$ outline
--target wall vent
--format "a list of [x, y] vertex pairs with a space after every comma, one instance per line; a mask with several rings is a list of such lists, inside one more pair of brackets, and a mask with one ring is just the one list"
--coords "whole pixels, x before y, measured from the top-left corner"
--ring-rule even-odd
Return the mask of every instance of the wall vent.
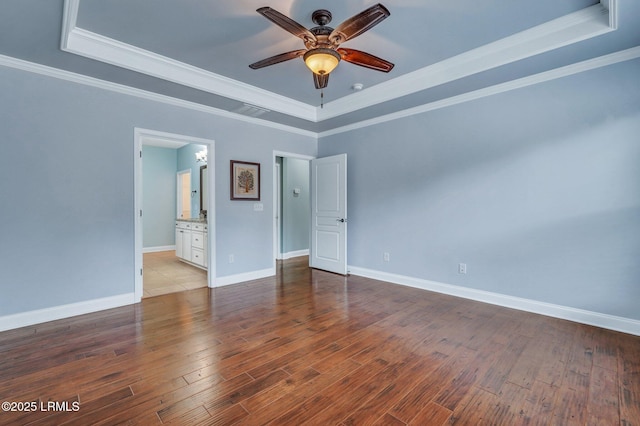
[[245, 103], [241, 106], [233, 111], [231, 111], [239, 114], [246, 115], [252, 117], [258, 117], [270, 111], [271, 110], [263, 108], [249, 104]]

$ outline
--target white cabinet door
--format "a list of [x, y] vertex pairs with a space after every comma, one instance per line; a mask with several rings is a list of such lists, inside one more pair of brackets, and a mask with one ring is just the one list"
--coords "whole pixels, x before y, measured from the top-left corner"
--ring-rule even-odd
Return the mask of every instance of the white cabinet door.
[[183, 258], [183, 248], [184, 234], [184, 230], [176, 226], [175, 235], [175, 240], [176, 256], [180, 258]]
[[204, 266], [204, 255], [203, 250], [194, 248], [192, 248], [192, 255], [190, 261], [195, 264], [200, 266]]
[[182, 230], [183, 232], [182, 247], [182, 258], [188, 261], [191, 261], [192, 256], [191, 235], [191, 230]]
[[204, 249], [204, 243], [203, 232], [193, 231], [191, 231], [191, 243], [192, 247], [200, 249]]

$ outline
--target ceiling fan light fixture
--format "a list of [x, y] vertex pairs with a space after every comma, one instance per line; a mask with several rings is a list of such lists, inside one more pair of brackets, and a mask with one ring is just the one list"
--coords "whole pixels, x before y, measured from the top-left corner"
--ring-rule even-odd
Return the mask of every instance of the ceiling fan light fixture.
[[341, 57], [335, 50], [327, 48], [316, 48], [308, 51], [304, 54], [303, 58], [306, 65], [313, 73], [320, 75], [326, 75], [333, 71], [337, 66], [340, 61]]

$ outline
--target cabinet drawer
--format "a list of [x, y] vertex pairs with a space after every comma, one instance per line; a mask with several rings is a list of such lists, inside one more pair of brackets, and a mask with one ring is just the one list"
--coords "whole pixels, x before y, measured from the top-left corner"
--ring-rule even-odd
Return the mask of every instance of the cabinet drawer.
[[203, 250], [197, 249], [193, 248], [195, 249], [192, 249], [191, 258], [191, 262], [192, 262], [203, 267], [205, 263], [204, 254]]
[[192, 224], [192, 230], [198, 231], [202, 231], [205, 229], [206, 225], [199, 223], [196, 223]]
[[179, 229], [191, 229], [191, 223], [187, 222], [180, 221], [176, 221], [176, 228]]
[[203, 249], [204, 247], [204, 237], [202, 232], [198, 232], [192, 231], [191, 236], [191, 244], [193, 248]]

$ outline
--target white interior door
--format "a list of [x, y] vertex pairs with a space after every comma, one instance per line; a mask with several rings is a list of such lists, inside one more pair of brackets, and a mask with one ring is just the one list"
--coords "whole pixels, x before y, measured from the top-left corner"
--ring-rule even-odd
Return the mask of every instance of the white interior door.
[[276, 255], [276, 259], [280, 261], [283, 257], [282, 252], [282, 189], [283, 185], [280, 164], [276, 163], [275, 164], [274, 183], [274, 187], [276, 191], [275, 210], [275, 242], [276, 246], [274, 251]]
[[347, 271], [347, 258], [346, 254], [347, 242], [347, 197], [346, 178], [347, 154], [342, 154], [334, 156], [311, 160], [311, 186], [312, 190], [311, 221], [311, 241], [309, 261], [311, 267], [346, 275]]

